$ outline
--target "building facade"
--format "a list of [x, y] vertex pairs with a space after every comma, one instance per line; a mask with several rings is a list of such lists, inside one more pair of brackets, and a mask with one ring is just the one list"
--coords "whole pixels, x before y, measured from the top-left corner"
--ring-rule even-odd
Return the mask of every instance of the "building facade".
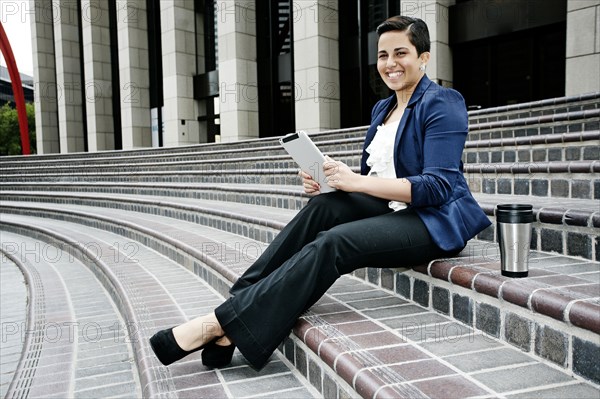
[[38, 153], [59, 153], [187, 145], [218, 141], [226, 142], [281, 135], [298, 130], [317, 131], [369, 124], [370, 109], [378, 99], [391, 95], [376, 72], [377, 25], [389, 16], [401, 14], [421, 18], [428, 23], [432, 41], [432, 58], [426, 69], [429, 77], [440, 84], [461, 90], [470, 108], [485, 107], [600, 91], [600, 0], [168, 0], [30, 0], [33, 42]]

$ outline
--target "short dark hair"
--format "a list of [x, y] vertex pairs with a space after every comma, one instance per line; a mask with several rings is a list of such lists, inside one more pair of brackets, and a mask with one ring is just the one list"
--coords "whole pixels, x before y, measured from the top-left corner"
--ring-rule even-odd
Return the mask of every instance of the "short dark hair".
[[410, 41], [415, 47], [419, 56], [424, 52], [430, 52], [430, 38], [428, 28], [425, 22], [421, 19], [404, 16], [395, 16], [389, 18], [379, 25], [376, 30], [379, 37], [384, 33], [391, 31], [407, 31], [407, 35]]

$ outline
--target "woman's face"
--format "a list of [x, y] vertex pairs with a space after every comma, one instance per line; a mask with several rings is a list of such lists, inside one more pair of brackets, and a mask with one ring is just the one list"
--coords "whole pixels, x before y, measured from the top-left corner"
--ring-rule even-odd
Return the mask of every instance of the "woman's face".
[[410, 41], [407, 35], [404, 31], [390, 31], [384, 33], [379, 37], [378, 46], [378, 59], [377, 68], [381, 77], [388, 87], [396, 92], [409, 90], [415, 86], [425, 73], [419, 69], [421, 65], [425, 65], [429, 58], [429, 53], [425, 52], [418, 56], [416, 48]]

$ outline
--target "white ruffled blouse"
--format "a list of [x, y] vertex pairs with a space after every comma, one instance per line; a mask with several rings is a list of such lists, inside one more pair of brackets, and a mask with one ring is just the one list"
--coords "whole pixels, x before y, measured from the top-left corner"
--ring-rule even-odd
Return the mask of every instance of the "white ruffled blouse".
[[[399, 120], [377, 127], [377, 131], [372, 141], [366, 150], [370, 154], [366, 162], [370, 169], [368, 176], [376, 176], [384, 178], [396, 178], [395, 168], [393, 159], [395, 139], [400, 120]], [[395, 211], [407, 208], [407, 203], [396, 201], [389, 201], [389, 207]]]

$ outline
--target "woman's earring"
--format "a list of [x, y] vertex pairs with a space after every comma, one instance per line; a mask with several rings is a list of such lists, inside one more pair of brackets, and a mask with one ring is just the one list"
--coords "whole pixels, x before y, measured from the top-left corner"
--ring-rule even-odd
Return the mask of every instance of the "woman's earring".
[[420, 71], [423, 72], [424, 72], [426, 68], [424, 64], [421, 64], [421, 66], [419, 68]]

